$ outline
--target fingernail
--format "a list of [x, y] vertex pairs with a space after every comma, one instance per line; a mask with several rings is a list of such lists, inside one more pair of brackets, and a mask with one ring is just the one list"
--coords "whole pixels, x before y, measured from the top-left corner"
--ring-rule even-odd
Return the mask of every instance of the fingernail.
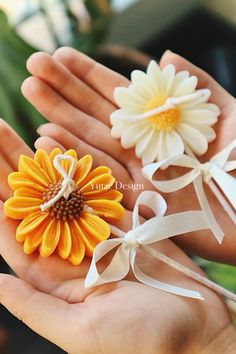
[[171, 50], [167, 49], [163, 54], [163, 55], [168, 54], [172, 54], [173, 52]]
[[36, 130], [36, 132], [40, 135], [42, 134], [40, 133], [42, 128], [43, 128], [45, 124], [41, 124]]

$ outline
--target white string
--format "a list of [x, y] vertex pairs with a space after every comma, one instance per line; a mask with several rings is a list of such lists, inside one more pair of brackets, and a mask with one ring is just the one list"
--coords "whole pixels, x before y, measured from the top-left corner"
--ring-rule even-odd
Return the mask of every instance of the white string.
[[205, 89], [203, 89], [191, 94], [179, 97], [169, 97], [163, 105], [144, 113], [139, 115], [128, 117], [120, 117], [120, 121], [128, 121], [137, 122], [148, 118], [156, 114], [159, 114], [165, 112], [169, 110], [177, 107], [178, 105], [183, 104], [189, 103], [194, 104], [199, 103], [207, 101], [206, 100], [209, 96], [209, 90]]
[[[208, 177], [212, 177], [210, 173], [207, 173], [207, 168], [204, 170], [206, 171], [206, 175], [203, 175], [204, 179], [204, 180], [211, 190], [219, 202], [234, 224], [236, 225], [236, 214], [231, 207], [229, 202], [228, 202], [224, 196], [216, 186], [216, 185], [213, 179]], [[185, 152], [191, 157], [192, 157], [198, 161], [199, 161], [188, 145], [185, 142]], [[208, 163], [204, 164], [202, 165], [205, 166], [210, 168], [210, 164]]]
[[142, 248], [148, 253], [159, 260], [186, 275], [192, 279], [202, 284], [215, 291], [223, 296], [228, 298], [233, 301], [236, 302], [236, 294], [235, 294], [228, 290], [217, 284], [205, 277], [200, 274], [195, 272], [183, 265], [170, 258], [162, 253], [151, 247], [145, 245], [141, 245], [141, 249]]
[[[52, 206], [62, 197], [63, 197], [67, 200], [72, 192], [74, 191], [75, 187], [75, 182], [72, 178], [76, 164], [76, 161], [72, 156], [59, 154], [60, 155], [56, 155], [53, 161], [53, 164], [57, 171], [62, 175], [63, 179], [60, 191], [50, 200], [45, 203], [40, 205], [40, 210], [44, 211]], [[71, 163], [68, 173], [65, 170], [62, 166], [60, 162], [60, 161], [64, 161], [62, 160], [69, 160]]]

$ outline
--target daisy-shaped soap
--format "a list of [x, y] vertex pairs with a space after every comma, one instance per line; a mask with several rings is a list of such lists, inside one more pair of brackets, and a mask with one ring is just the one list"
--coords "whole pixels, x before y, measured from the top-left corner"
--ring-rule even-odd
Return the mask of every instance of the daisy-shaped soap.
[[[69, 150], [63, 155], [59, 149], [55, 149], [48, 155], [44, 150], [38, 150], [32, 158], [22, 155], [20, 158], [18, 172], [11, 173], [8, 179], [10, 187], [14, 192], [14, 196], [5, 202], [4, 207], [5, 214], [9, 217], [18, 220], [22, 220], [16, 231], [16, 240], [24, 244], [24, 252], [29, 255], [38, 249], [42, 257], [47, 257], [56, 252], [61, 258], [69, 260], [72, 264], [77, 265], [81, 263], [85, 255], [92, 257], [94, 249], [99, 242], [106, 239], [110, 236], [110, 228], [107, 221], [122, 218], [124, 210], [120, 203], [122, 195], [119, 191], [111, 189], [115, 179], [111, 174], [111, 170], [105, 166], [100, 166], [92, 170], [92, 157], [87, 155], [78, 160], [75, 150]], [[55, 166], [55, 157], [61, 157], [59, 168], [71, 175], [71, 179], [63, 177]], [[71, 160], [75, 165], [71, 169]], [[64, 193], [61, 197], [60, 191]]]
[[192, 76], [186, 71], [175, 73], [175, 67], [172, 65], [168, 65], [162, 70], [155, 61], [151, 61], [147, 69], [147, 73], [137, 70], [133, 71], [131, 75], [131, 83], [128, 88], [120, 87], [116, 88], [114, 94], [116, 102], [120, 108], [112, 113], [111, 118], [112, 129], [111, 133], [114, 138], [121, 138], [121, 143], [124, 148], [128, 148], [135, 147], [135, 152], [137, 157], [142, 158], [143, 165], [149, 164], [156, 161], [161, 161], [176, 155], [182, 154], [187, 146], [197, 155], [202, 155], [208, 150], [208, 143], [213, 141], [216, 136], [215, 132], [212, 126], [217, 122], [217, 118], [220, 112], [217, 106], [207, 102], [210, 96], [210, 90], [206, 89], [196, 90], [198, 81], [196, 76]]

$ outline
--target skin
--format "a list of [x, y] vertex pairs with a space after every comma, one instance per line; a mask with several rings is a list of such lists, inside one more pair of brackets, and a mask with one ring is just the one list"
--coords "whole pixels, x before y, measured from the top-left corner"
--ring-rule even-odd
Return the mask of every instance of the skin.
[[[19, 278], [10, 275], [0, 274], [0, 302], [15, 316], [41, 335], [71, 354], [84, 354], [88, 353], [109, 354], [111, 349], [114, 354], [119, 353], [121, 346], [124, 354], [136, 353], [159, 354], [188, 353], [212, 353], [213, 347], [215, 353], [233, 353], [235, 348], [233, 340], [234, 330], [227, 310], [222, 300], [212, 291], [150, 257], [140, 255], [139, 261], [144, 272], [163, 281], [200, 291], [204, 297], [204, 301], [195, 300], [172, 295], [146, 286], [137, 282], [130, 273], [124, 281], [86, 290], [83, 286], [84, 277], [87, 273], [89, 260], [84, 261], [81, 266], [76, 267], [54, 255], [47, 259], [41, 258], [37, 252], [28, 257], [23, 253], [22, 246], [16, 242], [15, 237], [17, 222], [3, 216], [3, 201], [12, 194], [6, 183], [7, 174], [16, 170], [20, 154], [32, 155], [32, 152], [8, 125], [0, 119], [0, 161], [1, 175], [0, 194], [1, 198], [0, 227], [0, 253]], [[169, 256], [196, 271], [202, 272], [170, 239], [158, 243], [155, 247]], [[131, 219], [131, 213], [127, 211], [124, 219], [116, 225], [125, 230], [130, 229]], [[50, 140], [45, 148], [51, 150]], [[220, 338], [221, 350], [218, 340]]]
[[[44, 53], [35, 53], [28, 59], [27, 68], [32, 75], [22, 85], [22, 93], [46, 119], [51, 122], [40, 127], [37, 132], [42, 136], [36, 143], [37, 148], [50, 144], [54, 146], [62, 145], [66, 148], [72, 147], [82, 155], [86, 153], [91, 153], [99, 163], [104, 163], [110, 166], [116, 179], [125, 184], [143, 184], [145, 189], [153, 190], [153, 186], [141, 176], [141, 161], [136, 158], [133, 149], [125, 150], [121, 147], [120, 142], [111, 138], [109, 116], [117, 107], [113, 97], [114, 88], [118, 86], [128, 86], [129, 82], [126, 78], [94, 61], [90, 58], [70, 48], [60, 48], [51, 56]], [[161, 68], [170, 63], [175, 65], [176, 71], [187, 70], [199, 79], [198, 88], [209, 88], [212, 92], [210, 102], [217, 104], [221, 110], [221, 115], [215, 128], [217, 133], [217, 139], [209, 145], [209, 150], [201, 159], [202, 163], [207, 161], [235, 138], [234, 126], [236, 111], [236, 100], [220, 86], [206, 73], [178, 55], [168, 51], [163, 56], [160, 62]], [[211, 232], [197, 233], [176, 237], [175, 242], [188, 253], [198, 255], [205, 258], [221, 262], [236, 264], [236, 248], [235, 227], [206, 185], [206, 193], [215, 215], [225, 233], [225, 238], [220, 246]], [[199, 209], [199, 205], [192, 184], [181, 191], [164, 195], [168, 205], [168, 213]], [[132, 210], [139, 191], [123, 190], [124, 196], [124, 205], [128, 210]], [[176, 170], [168, 170], [162, 173], [164, 179], [176, 177]], [[144, 217], [149, 215], [143, 212]], [[188, 194], [191, 198], [184, 197]]]

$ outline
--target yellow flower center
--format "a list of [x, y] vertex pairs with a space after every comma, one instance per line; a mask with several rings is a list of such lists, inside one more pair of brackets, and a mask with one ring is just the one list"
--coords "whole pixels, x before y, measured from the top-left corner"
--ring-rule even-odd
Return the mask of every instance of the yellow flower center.
[[[76, 189], [72, 192], [67, 200], [63, 197], [60, 198], [50, 209], [50, 214], [51, 216], [64, 221], [67, 221], [67, 218], [71, 220], [75, 218], [78, 218], [83, 209], [84, 199], [81, 192], [78, 188], [74, 188]], [[61, 189], [61, 182], [57, 182], [59, 183], [50, 184], [44, 191], [42, 197], [44, 202], [46, 202], [50, 200], [58, 194], [58, 193]]]
[[[180, 119], [180, 109], [176, 107], [174, 108], [169, 109], [166, 111], [161, 113], [155, 114], [148, 118], [154, 129], [165, 131], [170, 131], [176, 128], [176, 127], [179, 123]], [[157, 96], [146, 103], [144, 107], [144, 112], [147, 112], [163, 105], [166, 101], [168, 97], [166, 96]]]

